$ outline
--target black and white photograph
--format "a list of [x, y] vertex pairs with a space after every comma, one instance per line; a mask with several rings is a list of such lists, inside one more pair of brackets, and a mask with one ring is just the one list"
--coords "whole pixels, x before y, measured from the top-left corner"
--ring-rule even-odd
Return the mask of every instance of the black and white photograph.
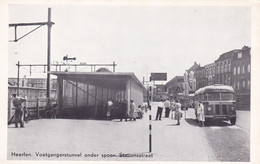
[[252, 66], [256, 61], [257, 53], [254, 49], [255, 40], [252, 40], [252, 35], [256, 34], [252, 14], [255, 9], [251, 1], [246, 0], [241, 3], [221, 4], [171, 3], [166, 1], [150, 3], [146, 1], [118, 3], [107, 2], [101, 3], [30, 3], [7, 3], [7, 37], [5, 41], [7, 48], [5, 66], [6, 75], [5, 86], [6, 91], [2, 98], [5, 104], [2, 108], [6, 134], [5, 162], [23, 161], [60, 162], [89, 162], [94, 161], [129, 162], [256, 162], [254, 151], [259, 149], [254, 137], [259, 136], [258, 123], [252, 124], [252, 117], [258, 107], [252, 104], [253, 95], [260, 87], [253, 89], [253, 80], [257, 77], [252, 72], [258, 68]]

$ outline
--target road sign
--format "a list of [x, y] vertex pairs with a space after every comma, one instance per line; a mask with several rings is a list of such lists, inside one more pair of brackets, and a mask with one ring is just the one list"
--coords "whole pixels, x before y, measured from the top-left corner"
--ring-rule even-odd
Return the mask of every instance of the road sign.
[[167, 73], [151, 73], [150, 81], [167, 81]]

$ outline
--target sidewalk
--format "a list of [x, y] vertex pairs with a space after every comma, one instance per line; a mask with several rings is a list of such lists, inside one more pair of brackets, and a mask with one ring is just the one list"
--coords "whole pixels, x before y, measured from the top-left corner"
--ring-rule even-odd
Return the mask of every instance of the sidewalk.
[[[162, 121], [152, 121], [152, 154], [148, 153], [149, 149], [149, 116], [147, 112], [143, 119], [132, 122], [127, 122], [116, 120], [109, 121], [89, 120], [55, 119], [44, 119], [32, 121], [25, 125], [25, 128], [13, 128], [13, 125], [9, 126], [8, 131], [8, 159], [23, 160], [29, 159], [34, 160], [88, 160], [95, 161], [99, 160], [128, 161], [200, 161], [210, 161], [214, 160], [214, 156], [208, 145], [203, 129], [189, 124], [182, 118], [180, 126], [175, 126], [176, 121], [169, 118], [162, 118]], [[81, 157], [42, 157], [36, 156], [36, 152], [43, 153], [66, 153], [81, 154]], [[129, 154], [127, 153], [142, 155], [144, 154], [150, 157], [119, 157], [120, 153]], [[25, 152], [29, 156], [11, 156], [13, 152], [21, 154]], [[152, 106], [152, 118], [155, 119], [156, 110], [156, 106]], [[191, 118], [194, 113], [191, 111], [187, 111], [187, 118]], [[90, 157], [92, 153], [97, 154], [97, 157]], [[88, 157], [84, 157], [85, 153]], [[16, 139], [19, 135], [19, 140]], [[107, 154], [108, 156], [104, 158]]]

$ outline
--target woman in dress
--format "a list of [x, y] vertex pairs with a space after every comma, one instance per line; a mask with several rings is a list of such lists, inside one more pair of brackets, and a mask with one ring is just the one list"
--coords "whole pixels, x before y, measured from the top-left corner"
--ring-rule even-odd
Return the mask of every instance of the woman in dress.
[[128, 116], [130, 120], [128, 121], [132, 121], [133, 118], [134, 120], [134, 116], [135, 104], [133, 100], [130, 100], [130, 109], [128, 115]]
[[204, 107], [201, 100], [200, 102], [199, 100], [199, 106], [197, 110], [198, 119], [199, 123], [199, 126], [204, 126], [205, 118], [204, 111]]

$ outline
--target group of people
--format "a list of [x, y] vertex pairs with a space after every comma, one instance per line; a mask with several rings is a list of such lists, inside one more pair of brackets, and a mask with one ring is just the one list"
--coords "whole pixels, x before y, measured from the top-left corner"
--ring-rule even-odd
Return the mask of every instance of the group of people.
[[112, 99], [110, 98], [109, 97], [107, 104], [106, 118], [108, 119], [112, 119], [117, 117], [118, 116], [121, 122], [124, 118], [126, 122], [127, 121], [136, 121], [136, 119], [138, 116], [138, 114], [140, 106], [139, 105], [137, 109], [136, 106], [134, 102], [134, 100], [130, 100], [130, 107], [128, 111], [127, 102], [125, 99], [123, 102], [113, 103]]
[[171, 113], [171, 117], [173, 120], [173, 116], [174, 114], [174, 119], [177, 120], [177, 124], [175, 125], [180, 125], [180, 120], [182, 116], [181, 107], [180, 101], [178, 100], [172, 101], [170, 102], [169, 98], [164, 101], [163, 100], [163, 99], [158, 103], [156, 116], [155, 120], [161, 120], [162, 114], [163, 109], [165, 108], [165, 117], [168, 118], [169, 118], [170, 112], [173, 112]]
[[[155, 120], [161, 120], [162, 114], [163, 109], [165, 108], [165, 117], [168, 119], [171, 111], [171, 118], [176, 120], [177, 122], [176, 126], [177, 125], [180, 125], [180, 121], [182, 116], [181, 108], [181, 104], [179, 100], [175, 100], [170, 101], [169, 98], [164, 101], [163, 102], [163, 98], [158, 104], [157, 107], [157, 111]], [[196, 102], [195, 103], [195, 112], [196, 118], [199, 122], [199, 126], [204, 126], [205, 118], [204, 111], [204, 107], [202, 101], [198, 101]]]

